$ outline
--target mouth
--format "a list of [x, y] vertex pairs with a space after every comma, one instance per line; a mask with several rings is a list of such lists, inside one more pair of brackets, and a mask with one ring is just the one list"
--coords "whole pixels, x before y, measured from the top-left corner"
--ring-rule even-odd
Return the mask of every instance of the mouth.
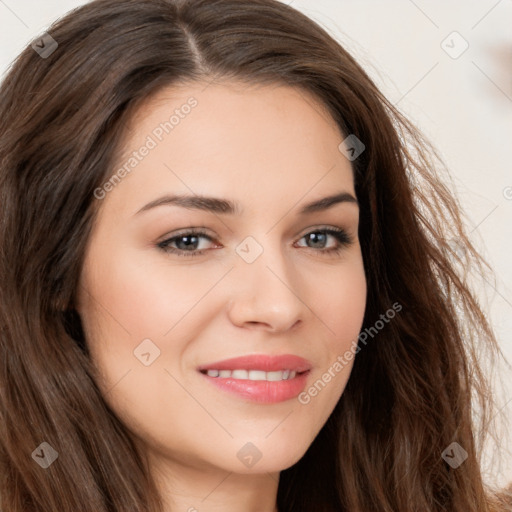
[[306, 384], [307, 378], [311, 371], [312, 366], [310, 362], [297, 356], [288, 354], [279, 356], [259, 355], [245, 356], [217, 362], [204, 366], [199, 367], [198, 371], [213, 385], [232, 396], [236, 395], [241, 399], [262, 404], [268, 404], [286, 401], [292, 399], [302, 392]]
[[229, 378], [241, 380], [259, 381], [278, 382], [276, 381], [290, 380], [294, 378], [298, 375], [302, 375], [310, 371], [309, 370], [298, 372], [294, 370], [287, 369], [278, 371], [267, 372], [263, 370], [253, 370], [241, 369], [229, 370], [210, 369], [206, 370], [201, 370], [200, 372], [212, 378]]

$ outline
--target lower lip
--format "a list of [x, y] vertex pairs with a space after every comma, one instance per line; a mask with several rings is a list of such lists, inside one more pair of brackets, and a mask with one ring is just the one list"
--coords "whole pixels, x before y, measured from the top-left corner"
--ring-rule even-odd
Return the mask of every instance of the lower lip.
[[221, 389], [247, 399], [254, 402], [268, 404], [282, 402], [297, 397], [304, 389], [309, 371], [297, 375], [292, 379], [288, 380], [274, 381], [255, 381], [229, 378], [211, 377], [205, 374], [201, 373], [209, 382]]

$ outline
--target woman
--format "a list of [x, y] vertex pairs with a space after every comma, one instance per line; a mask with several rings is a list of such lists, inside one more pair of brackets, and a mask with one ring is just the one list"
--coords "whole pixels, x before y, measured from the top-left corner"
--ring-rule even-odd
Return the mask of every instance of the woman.
[[[465, 281], [459, 266], [483, 263], [466, 236], [456, 202], [435, 174], [434, 152], [379, 91], [351, 56], [318, 25], [288, 6], [272, 0], [96, 0], [60, 20], [20, 55], [2, 84], [0, 99], [1, 309], [1, 504], [8, 512], [60, 510], [115, 511], [426, 511], [476, 512], [507, 509], [506, 497], [484, 486], [479, 465], [480, 443], [493, 418], [491, 390], [478, 360], [486, 350], [492, 358], [500, 353], [494, 335]], [[472, 425], [474, 407], [479, 408], [480, 423]]]

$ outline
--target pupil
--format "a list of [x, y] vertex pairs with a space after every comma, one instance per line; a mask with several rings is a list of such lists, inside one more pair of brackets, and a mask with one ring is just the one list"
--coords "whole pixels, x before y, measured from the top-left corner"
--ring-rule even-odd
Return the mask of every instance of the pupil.
[[[318, 243], [319, 241], [321, 246], [324, 242], [326, 241], [321, 238], [326, 236], [326, 234], [324, 233], [311, 233], [310, 236], [310, 241], [313, 241], [313, 243]], [[320, 242], [318, 239], [320, 236]]]
[[185, 240], [185, 242], [186, 243], [182, 244], [185, 248], [190, 247], [193, 245], [195, 246], [197, 243], [197, 241], [198, 237], [194, 235], [195, 236], [181, 236], [178, 240], [178, 245], [181, 243], [179, 242]]

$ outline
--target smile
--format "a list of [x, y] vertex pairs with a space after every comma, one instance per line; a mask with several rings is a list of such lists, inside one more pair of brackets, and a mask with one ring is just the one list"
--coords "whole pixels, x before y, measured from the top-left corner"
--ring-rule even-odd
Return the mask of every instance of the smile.
[[196, 368], [207, 383], [228, 396], [260, 404], [273, 404], [289, 400], [298, 396], [304, 389], [312, 369], [312, 362], [293, 354], [252, 354], [213, 362]]
[[202, 372], [210, 377], [219, 378], [231, 378], [240, 380], [263, 381], [269, 381], [271, 382], [276, 381], [289, 380], [295, 378], [297, 372], [293, 370], [272, 371], [268, 372], [261, 370], [247, 370], [243, 369], [229, 370], [225, 370], [209, 369]]

